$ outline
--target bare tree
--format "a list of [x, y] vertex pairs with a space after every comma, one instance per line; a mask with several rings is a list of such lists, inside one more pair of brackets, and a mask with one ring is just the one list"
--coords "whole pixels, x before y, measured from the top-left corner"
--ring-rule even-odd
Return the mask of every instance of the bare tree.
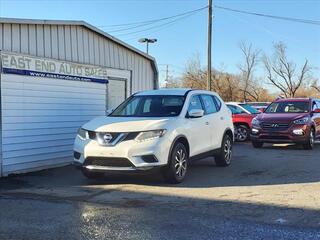
[[256, 100], [257, 100], [258, 97], [256, 93], [258, 89], [255, 87], [258, 86], [254, 83], [253, 78], [253, 73], [256, 66], [258, 62], [258, 58], [260, 53], [260, 51], [256, 49], [253, 49], [252, 44], [248, 44], [244, 42], [241, 42], [239, 46], [242, 53], [243, 53], [244, 59], [244, 63], [243, 63], [238, 66], [241, 72], [242, 82], [241, 86], [242, 84], [241, 90], [243, 95], [243, 99], [244, 101], [248, 101], [248, 95]]
[[[212, 84], [212, 90], [216, 92], [226, 101], [242, 101], [242, 93], [240, 84], [241, 80], [241, 76], [229, 73], [223, 70], [223, 68], [218, 70], [213, 69]], [[201, 66], [200, 58], [196, 57], [197, 58], [191, 58], [187, 63], [184, 71], [181, 77], [181, 86], [186, 87], [200, 89], [206, 89], [207, 79], [207, 73], [206, 69]], [[269, 99], [272, 97], [267, 90], [259, 86], [260, 85], [253, 81], [250, 84], [250, 88], [248, 88], [247, 99], [249, 100], [260, 101], [258, 100], [267, 101], [264, 99]], [[254, 85], [254, 89], [252, 90], [251, 84]]]
[[190, 59], [187, 63], [185, 69], [184, 73], [182, 75], [182, 83], [184, 87], [187, 87], [201, 89], [206, 89], [206, 71], [202, 69], [200, 59], [198, 55], [196, 55], [195, 58]]
[[315, 89], [316, 90], [318, 90], [316, 91], [320, 93], [320, 84], [318, 85], [316, 80], [312, 83], [311, 87]]
[[301, 86], [310, 78], [309, 74], [311, 70], [308, 63], [308, 60], [305, 61], [301, 70], [297, 70], [296, 64], [292, 62], [287, 59], [286, 50], [286, 46], [281, 42], [274, 45], [275, 52], [273, 57], [271, 58], [266, 55], [263, 58], [264, 65], [267, 73], [267, 77], [270, 83], [279, 89], [283, 93], [285, 97], [295, 97], [296, 93]]

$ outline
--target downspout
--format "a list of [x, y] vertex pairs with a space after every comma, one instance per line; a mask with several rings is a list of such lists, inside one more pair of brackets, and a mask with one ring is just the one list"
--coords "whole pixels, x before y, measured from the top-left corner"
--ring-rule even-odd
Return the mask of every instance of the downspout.
[[153, 89], [159, 89], [159, 74], [157, 66], [156, 61], [154, 58], [152, 61], [152, 67], [154, 71], [153, 78]]

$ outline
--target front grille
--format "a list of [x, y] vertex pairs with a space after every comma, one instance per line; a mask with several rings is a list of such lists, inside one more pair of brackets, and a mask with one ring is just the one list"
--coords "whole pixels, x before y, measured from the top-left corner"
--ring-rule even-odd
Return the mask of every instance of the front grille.
[[263, 136], [262, 138], [266, 140], [290, 140], [290, 138], [286, 136]]
[[110, 139], [110, 143], [111, 142], [121, 135], [121, 134], [125, 134], [123, 139], [120, 140], [122, 141], [126, 141], [135, 139], [140, 132], [130, 132], [126, 133], [116, 132], [100, 132], [88, 131], [89, 139], [94, 140], [98, 139], [96, 138], [98, 137], [103, 138], [103, 135], [108, 134], [110, 134], [112, 138]]
[[97, 166], [116, 167], [134, 167], [134, 165], [126, 158], [122, 158], [104, 157], [87, 157], [84, 162], [84, 166], [92, 165]]
[[289, 124], [287, 123], [279, 123], [275, 122], [271, 123], [267, 122], [263, 122], [261, 125], [262, 129], [269, 131], [283, 131], [288, 129], [289, 128]]

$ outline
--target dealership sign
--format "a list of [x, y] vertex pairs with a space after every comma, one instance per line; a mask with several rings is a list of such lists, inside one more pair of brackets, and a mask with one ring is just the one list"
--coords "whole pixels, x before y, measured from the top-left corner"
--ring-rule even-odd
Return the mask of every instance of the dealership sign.
[[2, 71], [5, 74], [15, 74], [32, 76], [37, 77], [53, 78], [60, 79], [78, 81], [94, 82], [103, 84], [108, 83], [107, 76], [107, 69], [103, 67], [73, 63], [69, 62], [35, 57], [31, 56], [18, 55], [10, 53], [3, 53], [2, 51], [1, 55]]

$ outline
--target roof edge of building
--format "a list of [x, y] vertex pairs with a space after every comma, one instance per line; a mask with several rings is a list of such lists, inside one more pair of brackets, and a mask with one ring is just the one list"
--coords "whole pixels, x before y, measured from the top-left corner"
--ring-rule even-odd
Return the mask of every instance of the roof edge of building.
[[156, 87], [158, 84], [158, 70], [155, 58], [130, 45], [115, 37], [92, 25], [84, 21], [78, 20], [54, 20], [34, 19], [12, 18], [6, 18], [0, 17], [0, 23], [17, 24], [43, 24], [56, 25], [66, 25], [83, 26], [101, 35], [122, 46], [138, 54], [151, 61], [152, 68], [153, 68], [155, 72], [155, 76], [154, 83]]

